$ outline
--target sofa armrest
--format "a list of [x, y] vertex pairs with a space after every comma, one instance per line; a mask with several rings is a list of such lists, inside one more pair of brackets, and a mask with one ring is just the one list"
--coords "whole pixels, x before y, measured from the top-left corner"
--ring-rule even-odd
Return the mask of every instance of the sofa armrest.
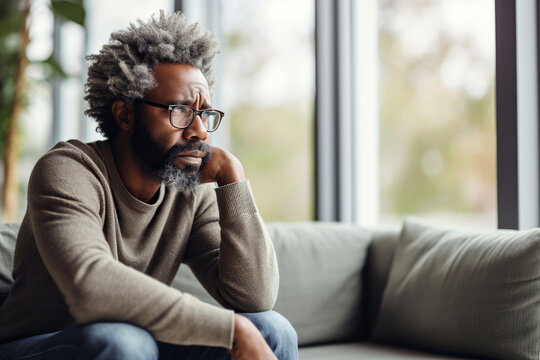
[[14, 256], [17, 235], [21, 223], [6, 223], [4, 224], [0, 224], [0, 305], [3, 303], [13, 283], [12, 270], [13, 272]]

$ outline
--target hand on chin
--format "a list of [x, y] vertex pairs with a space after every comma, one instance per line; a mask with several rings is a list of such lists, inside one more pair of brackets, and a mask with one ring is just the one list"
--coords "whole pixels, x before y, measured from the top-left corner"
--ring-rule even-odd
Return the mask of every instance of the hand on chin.
[[201, 171], [200, 180], [201, 183], [210, 182], [216, 182], [220, 186], [226, 185], [228, 184], [245, 180], [244, 171], [242, 165], [238, 159], [228, 151], [215, 147], [211, 147], [211, 155], [209, 160]]

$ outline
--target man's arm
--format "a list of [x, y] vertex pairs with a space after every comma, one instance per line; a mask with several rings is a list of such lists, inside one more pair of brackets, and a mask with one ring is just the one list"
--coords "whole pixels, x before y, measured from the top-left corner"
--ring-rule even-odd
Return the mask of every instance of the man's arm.
[[146, 329], [158, 340], [173, 343], [207, 345], [231, 347], [233, 338], [234, 314], [230, 311], [203, 303], [192, 296], [180, 292], [118, 261], [116, 253], [116, 244], [107, 242], [104, 237], [102, 216], [112, 216], [110, 208], [106, 208], [104, 186], [107, 181], [89, 158], [78, 151], [56, 150], [53, 155], [48, 155], [38, 162], [31, 176], [29, 187], [29, 207], [28, 214], [39, 252], [48, 271], [63, 294], [71, 312], [78, 323], [87, 323], [101, 321], [119, 321], [128, 322]]
[[[216, 189], [218, 212], [213, 197], [205, 196], [205, 202], [200, 204], [185, 260], [203, 285], [216, 300], [226, 307], [245, 312], [255, 312], [271, 309], [276, 300], [279, 281], [278, 267], [272, 243], [267, 233], [263, 222], [259, 215], [248, 184], [245, 180], [242, 164], [231, 154], [220, 149], [212, 148], [212, 157], [202, 175], [202, 182], [215, 182], [221, 187]], [[230, 351], [236, 360], [252, 359], [277, 359], [274, 355], [259, 331], [250, 320], [243, 316], [235, 314], [233, 347]]]
[[[270, 310], [276, 300], [279, 282], [278, 266], [273, 246], [256, 206], [248, 182], [244, 180], [240, 162], [229, 153], [213, 147], [210, 163], [221, 163], [218, 173], [224, 176], [214, 180], [222, 185], [215, 190], [216, 197], [209, 193], [203, 193], [196, 210], [194, 223], [184, 260], [210, 294], [224, 306], [240, 312], [254, 312]], [[227, 184], [222, 178], [239, 180], [242, 182]], [[228, 166], [233, 168], [230, 173], [242, 174], [242, 177], [230, 177]], [[240, 170], [234, 169], [240, 165]]]

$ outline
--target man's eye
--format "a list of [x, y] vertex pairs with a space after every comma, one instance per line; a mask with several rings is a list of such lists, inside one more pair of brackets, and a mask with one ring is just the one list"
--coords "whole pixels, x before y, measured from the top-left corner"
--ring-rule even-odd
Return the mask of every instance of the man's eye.
[[180, 113], [178, 114], [183, 114], [190, 113], [191, 111], [191, 109], [182, 107], [180, 108], [175, 108], [175, 112]]

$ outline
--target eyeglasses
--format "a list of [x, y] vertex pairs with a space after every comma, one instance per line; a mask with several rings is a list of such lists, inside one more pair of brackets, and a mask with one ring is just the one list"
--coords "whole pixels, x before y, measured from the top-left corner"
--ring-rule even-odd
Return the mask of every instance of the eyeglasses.
[[206, 109], [198, 110], [188, 105], [165, 105], [140, 99], [135, 100], [152, 106], [170, 110], [169, 111], [169, 119], [171, 126], [172, 126], [178, 129], [184, 129], [190, 126], [197, 115], [200, 116], [202, 122], [205, 128], [208, 132], [213, 132], [219, 127], [221, 120], [224, 116], [224, 112], [214, 109]]

